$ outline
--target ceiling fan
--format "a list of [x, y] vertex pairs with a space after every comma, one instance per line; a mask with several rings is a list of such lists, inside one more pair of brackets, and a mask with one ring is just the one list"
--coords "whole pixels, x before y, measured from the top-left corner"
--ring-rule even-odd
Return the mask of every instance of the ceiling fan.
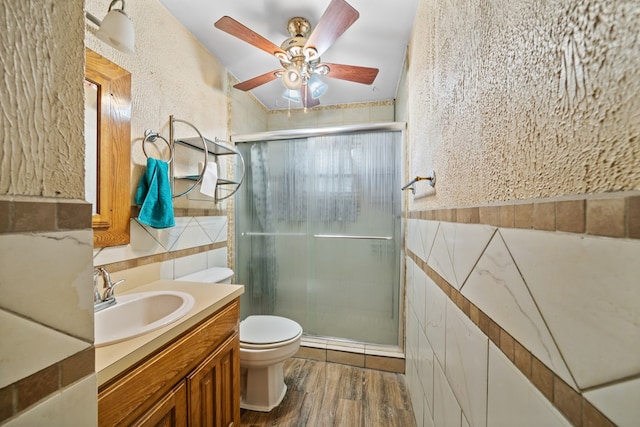
[[301, 102], [306, 109], [320, 104], [318, 99], [328, 87], [318, 76], [324, 76], [369, 85], [373, 83], [379, 70], [375, 68], [321, 62], [320, 57], [359, 17], [359, 12], [343, 0], [332, 0], [312, 32], [309, 20], [301, 17], [295, 17], [289, 20], [287, 28], [290, 35], [279, 47], [229, 16], [224, 16], [215, 23], [215, 27], [252, 45], [274, 56], [279, 60], [282, 67], [234, 85], [236, 89], [248, 91], [280, 77], [286, 89], [284, 96], [288, 99]]

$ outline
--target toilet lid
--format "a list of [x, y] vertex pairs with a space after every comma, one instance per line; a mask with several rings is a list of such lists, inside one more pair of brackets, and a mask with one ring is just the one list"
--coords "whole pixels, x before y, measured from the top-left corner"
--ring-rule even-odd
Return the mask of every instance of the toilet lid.
[[245, 343], [256, 344], [264, 344], [275, 343], [290, 340], [301, 334], [302, 330], [301, 326], [295, 321], [283, 317], [264, 315], [252, 315], [243, 320], [240, 325], [240, 341]]

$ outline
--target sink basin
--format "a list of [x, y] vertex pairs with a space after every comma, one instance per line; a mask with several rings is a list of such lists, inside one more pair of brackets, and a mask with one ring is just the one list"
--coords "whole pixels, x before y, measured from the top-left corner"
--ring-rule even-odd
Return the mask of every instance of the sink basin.
[[170, 324], [180, 319], [190, 311], [195, 301], [192, 295], [184, 292], [174, 291], [151, 291], [124, 295], [116, 297], [117, 304], [96, 313], [94, 318], [95, 346], [98, 347], [116, 343], [139, 336]]

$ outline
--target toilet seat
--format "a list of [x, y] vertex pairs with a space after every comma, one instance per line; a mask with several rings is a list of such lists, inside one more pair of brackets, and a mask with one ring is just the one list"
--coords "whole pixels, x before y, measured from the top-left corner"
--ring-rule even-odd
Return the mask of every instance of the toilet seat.
[[278, 316], [266, 315], [251, 315], [241, 322], [240, 329], [240, 344], [241, 348], [250, 349], [266, 349], [286, 346], [287, 345], [298, 340], [302, 334], [302, 327], [296, 322], [290, 319]]

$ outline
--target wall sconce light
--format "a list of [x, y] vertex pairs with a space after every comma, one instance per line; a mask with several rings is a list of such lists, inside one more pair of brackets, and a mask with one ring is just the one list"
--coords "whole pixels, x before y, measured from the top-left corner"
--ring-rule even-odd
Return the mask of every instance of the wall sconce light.
[[[86, 17], [100, 28], [96, 33], [97, 37], [111, 46], [125, 53], [134, 54], [135, 32], [133, 24], [128, 15], [124, 12], [125, 4], [124, 0], [113, 0], [110, 4], [107, 15], [102, 21], [91, 14], [87, 12]], [[122, 3], [121, 10], [113, 7], [118, 1]]]

